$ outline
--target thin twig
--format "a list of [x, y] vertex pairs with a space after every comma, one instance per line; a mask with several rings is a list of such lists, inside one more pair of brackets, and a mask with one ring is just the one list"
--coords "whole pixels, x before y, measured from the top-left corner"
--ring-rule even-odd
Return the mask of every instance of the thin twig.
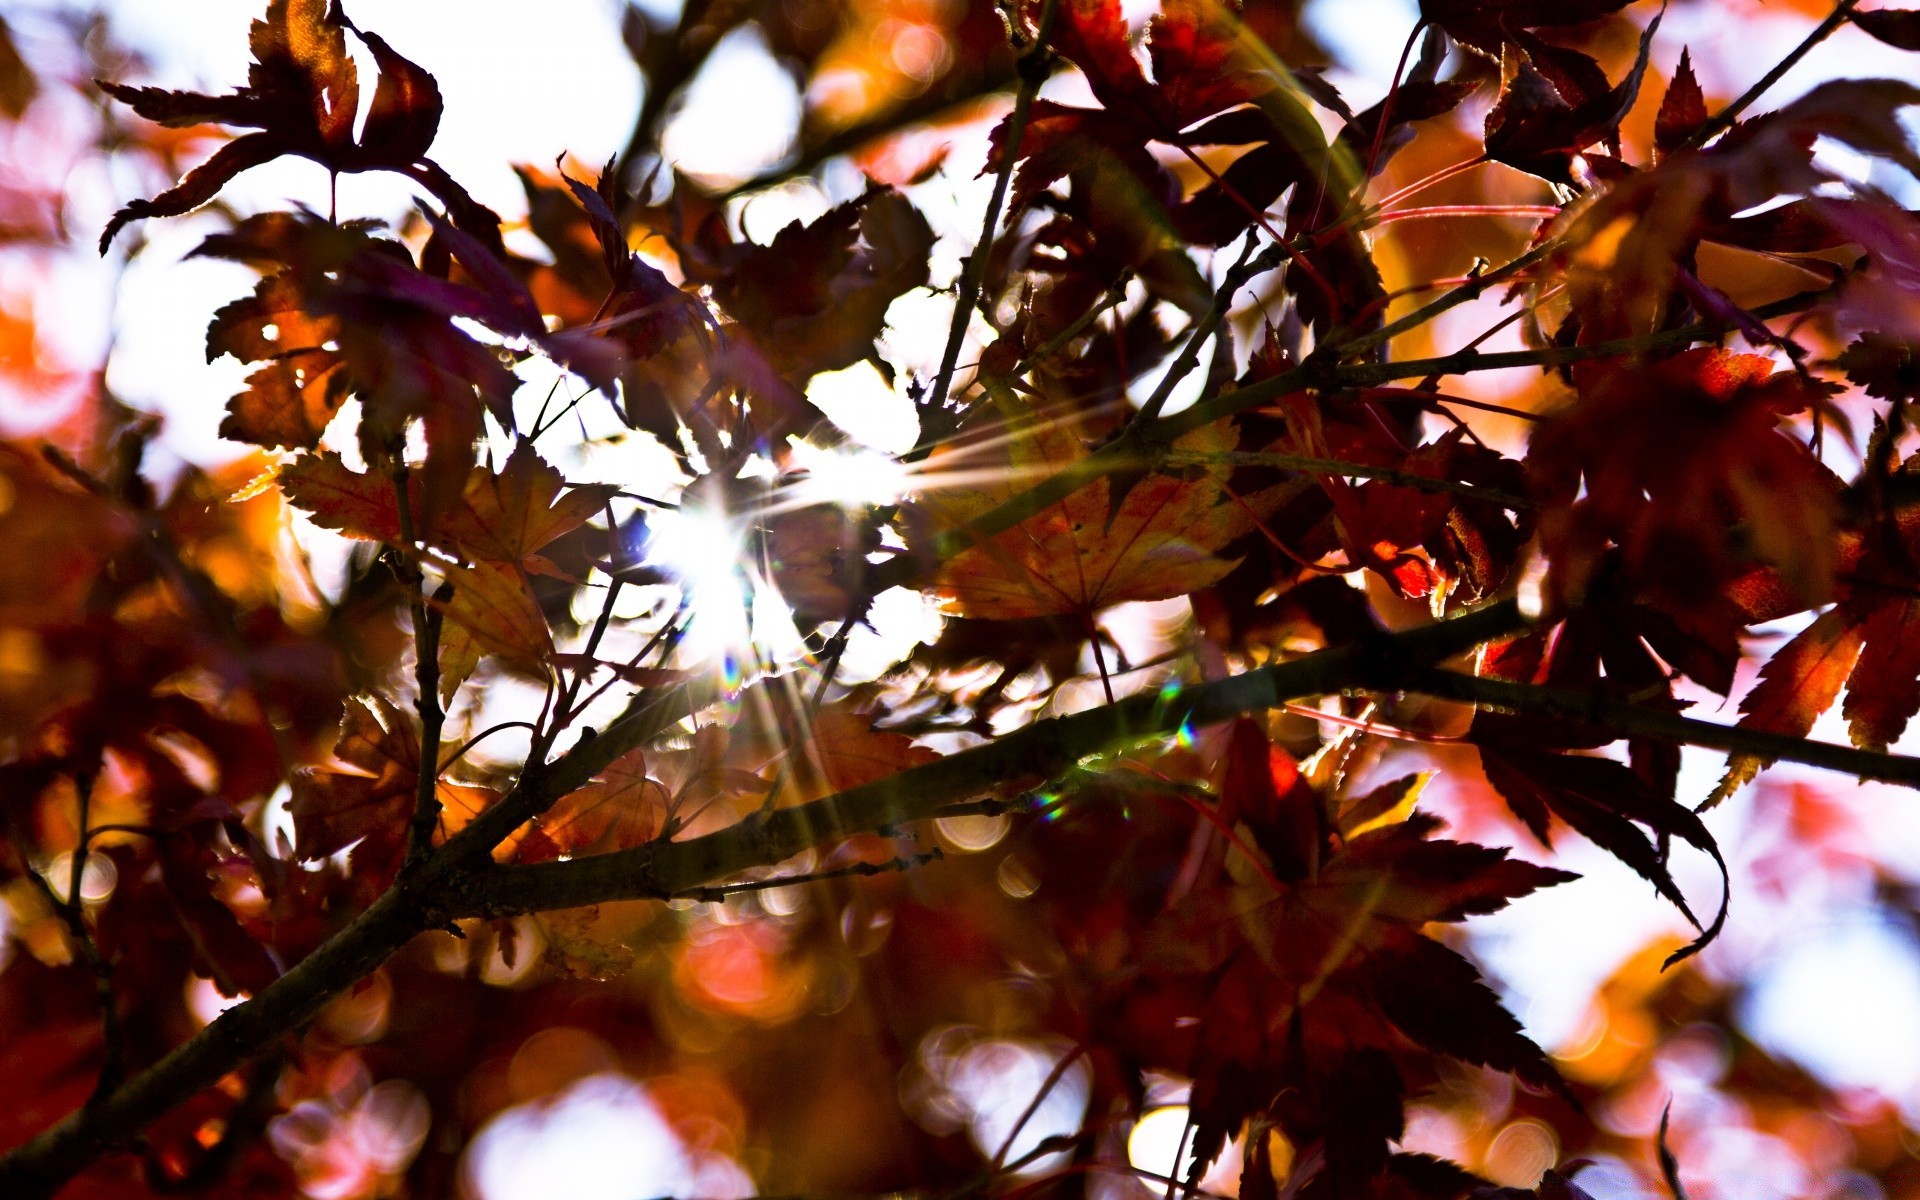
[[1462, 674], [1425, 665], [1392, 670], [1381, 681], [1382, 687], [1516, 712], [1559, 717], [1624, 736], [1648, 737], [1772, 761], [1790, 761], [1867, 779], [1920, 788], [1920, 758], [1863, 750], [1760, 730], [1719, 724], [1644, 707], [1595, 693], [1566, 690]]
[[[412, 870], [426, 857], [439, 820], [441, 807], [438, 795], [440, 737], [446, 715], [439, 696], [440, 680], [439, 655], [444, 605], [453, 598], [452, 582], [443, 583], [428, 602], [418, 567], [405, 563], [405, 577], [409, 587], [415, 639], [416, 708], [421, 722], [421, 743], [414, 810], [410, 824], [403, 869]], [[410, 500], [409, 468], [401, 464], [392, 474], [401, 537], [407, 554], [416, 552], [418, 545]]]
[[1082, 334], [1103, 312], [1121, 303], [1134, 276], [1129, 269], [1119, 275], [1095, 305], [1016, 364], [1007, 374], [1007, 378], [1018, 378]]
[[1135, 423], [1149, 423], [1159, 418], [1174, 388], [1197, 364], [1200, 347], [1216, 330], [1227, 313], [1233, 297], [1252, 276], [1271, 269], [1278, 263], [1284, 243], [1276, 242], [1258, 257], [1254, 257], [1255, 236], [1250, 229], [1240, 257], [1227, 272], [1205, 312], [1187, 336], [1180, 352], [1136, 416]]
[[1013, 110], [1006, 121], [1003, 157], [982, 223], [981, 234], [972, 252], [964, 260], [952, 319], [940, 366], [925, 407], [936, 411], [946, 403], [960, 349], [980, 295], [1003, 208], [1036, 93], [1051, 71], [1051, 53], [1047, 46], [1059, 0], [1045, 0], [1032, 41], [1018, 56], [1018, 69], [1021, 81]]
[[1859, 0], [1840, 0], [1831, 13], [1797, 46], [1742, 95], [1690, 134], [1681, 145], [1686, 148], [1697, 148], [1732, 126], [1741, 114], [1754, 103], [1814, 48], [1844, 24]]
[[997, 1174], [1015, 1142], [1047, 1097], [1063, 1078], [1066, 1073], [1086, 1052], [1086, 1044], [1077, 1044], [1073, 1049], [1063, 1056], [1053, 1068], [1000, 1145], [989, 1166], [989, 1173]]
[[1201, 466], [1254, 466], [1379, 480], [1419, 490], [1448, 493], [1496, 504], [1514, 511], [1529, 511], [1538, 507], [1532, 500], [1497, 489], [1441, 478], [1419, 475], [1403, 470], [1370, 466], [1339, 460], [1270, 452], [1194, 452], [1170, 450], [1158, 456], [1157, 462], [1170, 467]]
[[25, 872], [47, 900], [85, 960], [94, 979], [97, 1004], [100, 1012], [103, 1042], [103, 1062], [87, 1102], [88, 1109], [94, 1107], [119, 1084], [124, 1071], [124, 1040], [113, 987], [113, 966], [99, 948], [87, 924], [82, 892], [84, 869], [90, 845], [89, 818], [94, 779], [91, 773], [73, 776], [77, 796], [79, 837], [72, 853], [66, 897], [62, 897], [47, 879], [27, 862]]
[[938, 846], [924, 853], [907, 856], [899, 856], [882, 863], [858, 862], [842, 868], [729, 884], [698, 887], [675, 893], [669, 898], [704, 902], [721, 902], [736, 894], [776, 889], [827, 880], [852, 877], [868, 877], [897, 872], [903, 872], [940, 860], [944, 854]]

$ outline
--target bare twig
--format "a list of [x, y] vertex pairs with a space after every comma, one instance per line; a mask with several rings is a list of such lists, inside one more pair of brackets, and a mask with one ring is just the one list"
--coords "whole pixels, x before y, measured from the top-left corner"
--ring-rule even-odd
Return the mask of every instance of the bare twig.
[[1774, 761], [1789, 761], [1874, 780], [1920, 788], [1920, 758], [1863, 750], [1753, 729], [1715, 723], [1647, 708], [1595, 693], [1558, 689], [1458, 673], [1426, 666], [1410, 666], [1387, 675], [1380, 681], [1385, 687], [1521, 713], [1559, 717], [1625, 736], [1647, 737]]
[[736, 894], [776, 889], [832, 879], [855, 877], [869, 877], [896, 872], [903, 872], [941, 860], [943, 851], [936, 847], [922, 854], [899, 856], [884, 862], [858, 862], [842, 868], [728, 884], [697, 887], [676, 893], [671, 899], [720, 902]]
[[1741, 114], [1754, 103], [1812, 50], [1842, 25], [1857, 6], [1858, 0], [1840, 0], [1831, 13], [1797, 46], [1742, 95], [1694, 131], [1682, 144], [1687, 147], [1699, 147], [1732, 126]]
[[[415, 640], [417, 707], [421, 725], [421, 745], [415, 803], [403, 868], [410, 870], [426, 857], [441, 813], [438, 794], [440, 737], [446, 715], [439, 696], [440, 680], [439, 655], [443, 616], [441, 606], [453, 598], [452, 583], [443, 583], [429, 603], [419, 571], [411, 562], [401, 562], [409, 588]], [[418, 549], [411, 504], [408, 467], [401, 465], [392, 474], [401, 537], [407, 554]]]
[[1047, 46], [1059, 0], [1045, 0], [1032, 41], [1021, 52], [1018, 59], [1020, 82], [1014, 109], [1006, 121], [1003, 157], [983, 220], [980, 238], [963, 263], [951, 325], [939, 368], [926, 407], [938, 410], [946, 401], [962, 344], [980, 293], [1031, 108], [1039, 88], [1051, 71], [1051, 53]]

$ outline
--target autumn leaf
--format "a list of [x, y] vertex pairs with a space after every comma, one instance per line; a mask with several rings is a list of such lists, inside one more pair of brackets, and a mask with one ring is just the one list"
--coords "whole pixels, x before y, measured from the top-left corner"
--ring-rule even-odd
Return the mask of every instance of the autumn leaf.
[[[1239, 859], [1253, 867], [1175, 905], [1145, 933], [1145, 974], [1164, 992], [1134, 984], [1140, 1019], [1190, 1027], [1190, 1058], [1164, 1063], [1193, 1077], [1194, 1154], [1203, 1169], [1250, 1114], [1270, 1112], [1297, 1146], [1323, 1137], [1334, 1177], [1358, 1181], [1388, 1167], [1387, 1141], [1397, 1138], [1403, 1079], [1396, 1061], [1415, 1048], [1514, 1073], [1537, 1087], [1562, 1088], [1555, 1071], [1466, 960], [1420, 932], [1425, 925], [1499, 910], [1511, 900], [1574, 876], [1509, 858], [1507, 851], [1430, 838], [1438, 820], [1419, 814], [1336, 845], [1324, 831], [1316, 836], [1326, 855], [1317, 875], [1289, 880], [1281, 862]], [[1236, 813], [1256, 845], [1298, 844], [1300, 832], [1316, 828], [1321, 802], [1309, 787], [1291, 785], [1262, 811], [1241, 807]], [[1246, 770], [1265, 737], [1244, 723], [1235, 733], [1227, 779]], [[1264, 761], [1254, 775], [1277, 773]]]
[[543, 460], [528, 441], [520, 440], [498, 472], [480, 469], [471, 474], [460, 506], [450, 514], [441, 527], [446, 546], [464, 555], [499, 563], [526, 564], [542, 548], [604, 510], [607, 500], [620, 489], [615, 484], [568, 485], [561, 473]]
[[102, 81], [102, 89], [144, 117], [172, 127], [216, 123], [257, 130], [225, 144], [175, 186], [150, 200], [135, 200], [114, 214], [100, 240], [102, 252], [125, 224], [139, 219], [180, 215], [210, 201], [228, 181], [241, 172], [287, 154], [307, 158], [340, 172], [390, 170], [405, 173], [439, 197], [460, 224], [498, 244], [498, 219], [424, 155], [436, 136], [442, 101], [434, 78], [374, 34], [360, 34], [374, 57], [379, 79], [361, 136], [354, 135], [359, 93], [358, 71], [347, 50], [346, 31], [354, 28], [335, 0], [270, 0], [264, 19], [253, 22], [250, 43], [253, 57], [247, 87], [219, 96]]
[[1756, 558], [1775, 567], [1802, 602], [1816, 602], [1831, 594], [1836, 566], [1833, 538], [1838, 519], [1838, 482], [1780, 420], [1825, 401], [1825, 392], [1791, 372], [1776, 372], [1770, 358], [1701, 347], [1642, 367], [1617, 367], [1585, 376], [1579, 401], [1541, 425], [1527, 452], [1535, 489], [1550, 505], [1540, 524], [1561, 595], [1581, 596], [1605, 540], [1618, 544], [1632, 577], [1683, 607], [1707, 604], [1710, 592]]
[[[1837, 699], [1860, 654], [1864, 633], [1838, 606], [1821, 615], [1779, 649], [1761, 669], [1759, 683], [1742, 699], [1740, 727], [1799, 737], [1807, 736], [1816, 721]], [[1766, 764], [1764, 759], [1738, 754], [1731, 756], [1727, 772], [1706, 801], [1706, 807], [1719, 803], [1756, 775]]]
[[1849, 12], [1848, 18], [1853, 24], [1879, 41], [1902, 50], [1920, 51], [1920, 11], [1908, 9], [1878, 8], [1874, 10]]
[[1679, 150], [1708, 119], [1705, 99], [1692, 67], [1689, 53], [1684, 49], [1656, 116], [1655, 135], [1656, 150], [1663, 155]]
[[1575, 25], [1597, 20], [1625, 8], [1630, 0], [1492, 0], [1420, 0], [1420, 14], [1425, 21], [1443, 30], [1461, 44], [1497, 60], [1503, 44], [1524, 30]]
[[[1217, 557], [1217, 552], [1252, 529], [1272, 499], [1260, 493], [1237, 502], [1225, 497], [1225, 470], [1205, 468], [1186, 477], [1150, 472], [1113, 507], [1113, 481], [1104, 476], [1026, 521], [956, 555], [943, 564], [933, 587], [949, 611], [964, 616], [1006, 619], [1093, 613], [1116, 603], [1174, 597], [1213, 584], [1233, 569], [1235, 562]], [[954, 529], [1026, 489], [1027, 480], [1055, 473], [1085, 456], [1086, 450], [1071, 426], [1043, 423], [1024, 432], [1010, 444], [1006, 482], [982, 487], [928, 490], [917, 503], [940, 527]], [[1190, 433], [1173, 443], [1176, 450], [1205, 454], [1232, 450], [1236, 435], [1224, 423]]]
[[[413, 525], [422, 539], [459, 557], [552, 571], [537, 552], [603, 510], [616, 485], [571, 485], [522, 440], [497, 472], [483, 465], [470, 472], [458, 505], [436, 514], [426, 511], [418, 496], [414, 498]], [[356, 537], [397, 545], [402, 541], [395, 488], [388, 477], [348, 469], [337, 454], [325, 452], [300, 458], [280, 471], [278, 481], [291, 502], [310, 514], [319, 525]]]
[[543, 861], [560, 856], [601, 853], [631, 848], [648, 842], [661, 832], [670, 800], [664, 786], [647, 776], [647, 752], [637, 749], [618, 758], [599, 772], [594, 781], [564, 796], [533, 822], [533, 830], [521, 843], [516, 856], [519, 862]]
[[[294, 822], [296, 856], [308, 860], [323, 858], [353, 846], [356, 860], [377, 873], [397, 868], [399, 852], [404, 849], [419, 782], [420, 760], [419, 731], [410, 717], [386, 699], [376, 695], [347, 700], [333, 754], [338, 765], [298, 767], [291, 773], [289, 810]], [[443, 808], [440, 832], [453, 832], [493, 800], [492, 791], [441, 780], [435, 788]]]
[[872, 714], [857, 710], [851, 703], [843, 702], [819, 708], [804, 724], [804, 737], [796, 740], [787, 769], [791, 790], [801, 799], [840, 792], [883, 779], [909, 768], [931, 762], [939, 757], [933, 750], [915, 745], [905, 734], [874, 728]]
[[1556, 66], [1544, 45], [1527, 39], [1510, 44], [1510, 56], [1517, 49], [1523, 56], [1487, 119], [1485, 138], [1487, 157], [1557, 183], [1571, 185], [1570, 166], [1574, 157], [1597, 142], [1618, 142], [1620, 124], [1633, 106], [1648, 64], [1653, 38], [1662, 20], [1656, 13], [1641, 36], [1637, 57], [1620, 83], [1612, 88], [1592, 89], [1594, 83], [1604, 84], [1604, 75], [1588, 81], [1588, 89], [1578, 88], [1569, 76], [1552, 77]]
[[484, 655], [496, 655], [519, 670], [543, 676], [554, 646], [545, 618], [522, 573], [515, 565], [483, 561], [471, 565], [445, 564], [440, 568], [453, 593], [449, 601], [432, 601], [444, 614], [440, 659], [442, 703], [449, 702]]

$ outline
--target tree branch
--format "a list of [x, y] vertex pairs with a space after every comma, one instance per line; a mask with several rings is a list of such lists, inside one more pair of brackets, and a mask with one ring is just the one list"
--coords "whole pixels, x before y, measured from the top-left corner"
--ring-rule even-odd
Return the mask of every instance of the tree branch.
[[544, 911], [620, 899], [665, 898], [699, 889], [752, 868], [771, 866], [829, 840], [940, 816], [1006, 809], [1003, 801], [981, 800], [1015, 780], [1056, 777], [1090, 755], [1299, 699], [1337, 692], [1409, 667], [1436, 662], [1519, 630], [1528, 622], [1509, 599], [1436, 623], [1171, 692], [1138, 695], [1105, 707], [1037, 723], [999, 740], [820, 800], [746, 820], [707, 836], [559, 863], [496, 867], [487, 855], [493, 846], [554, 799], [581, 785], [615, 758], [661, 732], [709, 696], [687, 686], [644, 695], [601, 734], [585, 737], [551, 765], [531, 764], [511, 793], [470, 823], [336, 935], [253, 998], [232, 1008], [151, 1067], [0, 1159], [0, 1194], [14, 1200], [46, 1198], [100, 1156], [128, 1142], [152, 1121], [298, 1029], [332, 997], [372, 971], [416, 934], [459, 917]]
[[[1723, 323], [1703, 320], [1681, 328], [1584, 346], [1544, 348], [1489, 354], [1474, 350], [1436, 358], [1336, 366], [1311, 361], [1260, 382], [1229, 390], [1147, 426], [1133, 424], [1119, 437], [957, 529], [942, 532], [934, 540], [932, 559], [942, 562], [1028, 519], [1101, 477], [1158, 460], [1178, 436], [1291, 393], [1311, 388], [1330, 391], [1399, 379], [1468, 373], [1521, 366], [1548, 367], [1670, 347], [1725, 333]], [[924, 569], [925, 560], [903, 555], [873, 568], [874, 590], [911, 585]], [[1769, 318], [1801, 311], [1831, 294], [1831, 287], [1792, 296], [1752, 310], [1756, 317]]]
[[693, 888], [675, 895], [672, 899], [720, 902], [736, 894], [777, 889], [838, 878], [869, 877], [895, 872], [903, 872], [940, 860], [944, 854], [937, 846], [926, 853], [897, 857], [880, 863], [862, 861], [840, 868], [794, 875], [779, 875], [764, 879]]
[[1175, 733], [1184, 725], [1206, 725], [1296, 700], [1344, 690], [1355, 680], [1378, 679], [1402, 665], [1433, 663], [1516, 631], [1527, 623], [1510, 599], [1400, 634], [1320, 652], [1174, 692], [1136, 695], [1099, 708], [1035, 723], [1005, 737], [819, 800], [746, 820], [709, 835], [575, 860], [488, 869], [471, 881], [472, 906], [453, 915], [499, 916], [630, 899], [670, 897], [753, 868], [772, 866], [825, 841], [947, 814], [951, 806], [1028, 782], [1060, 777], [1084, 758]]
[[1564, 718], [1624, 736], [1643, 736], [1773, 761], [1791, 761], [1869, 779], [1920, 788], [1920, 758], [1864, 750], [1748, 728], [1730, 726], [1651, 709], [1601, 695], [1467, 675], [1426, 665], [1415, 665], [1391, 677], [1391, 688], [1515, 712]]
[[1738, 98], [1692, 133], [1682, 145], [1697, 148], [1732, 126], [1739, 116], [1785, 75], [1795, 65], [1846, 21], [1859, 0], [1840, 0], [1832, 12], [1792, 51]]

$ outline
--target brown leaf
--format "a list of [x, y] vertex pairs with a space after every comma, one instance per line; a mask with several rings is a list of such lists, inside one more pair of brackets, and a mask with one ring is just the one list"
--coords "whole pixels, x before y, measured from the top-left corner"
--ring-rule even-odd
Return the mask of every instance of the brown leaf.
[[363, 151], [374, 160], [397, 163], [411, 162], [425, 155], [435, 138], [443, 107], [441, 94], [433, 75], [396, 52], [383, 38], [370, 32], [358, 31], [372, 53], [380, 71], [375, 92], [360, 138]]
[[1863, 748], [1883, 751], [1902, 734], [1913, 716], [1920, 711], [1920, 599], [1894, 596], [1875, 604], [1859, 628], [1861, 651], [1847, 682], [1847, 695], [1843, 708], [1853, 743]]
[[1868, 11], [1855, 11], [1849, 14], [1849, 21], [1879, 41], [1903, 50], [1920, 52], [1920, 11], [1903, 9], [1876, 9]]
[[300, 457], [280, 470], [277, 479], [288, 501], [307, 513], [317, 525], [356, 537], [398, 546], [403, 541], [393, 480], [379, 474], [356, 472], [346, 467], [338, 454], [328, 451]]
[[500, 563], [518, 563], [603, 510], [609, 497], [620, 489], [615, 485], [568, 486], [560, 472], [541, 459], [529, 441], [519, 441], [498, 473], [481, 468], [471, 474], [464, 492], [462, 506], [449, 515], [436, 538], [451, 549], [472, 557]]
[[1705, 99], [1691, 65], [1689, 52], [1685, 48], [1656, 117], [1655, 132], [1655, 147], [1662, 154], [1670, 153], [1680, 148], [1708, 119]]
[[646, 753], [638, 748], [615, 760], [599, 773], [593, 782], [563, 797], [534, 823], [544, 837], [554, 855], [574, 855], [613, 852], [645, 844], [660, 833], [669, 798], [663, 786], [646, 775]]
[[448, 565], [441, 567], [455, 591], [451, 600], [439, 605], [445, 615], [441, 645], [441, 697], [448, 702], [485, 654], [498, 655], [520, 670], [543, 675], [552, 650], [551, 634], [537, 602], [517, 565], [481, 561], [470, 566]]
[[[288, 806], [294, 822], [296, 855], [308, 860], [325, 857], [362, 841], [367, 862], [388, 866], [397, 864], [397, 851], [404, 846], [419, 782], [420, 754], [418, 730], [406, 714], [379, 695], [347, 700], [334, 753], [341, 766], [295, 768], [290, 777], [292, 796]], [[469, 818], [494, 798], [490, 790], [441, 781], [436, 790], [449, 819], [443, 819], [443, 829]]]
[[444, 203], [457, 225], [498, 246], [498, 218], [472, 198], [424, 154], [434, 138], [441, 112], [440, 92], [431, 74], [398, 54], [378, 35], [362, 34], [380, 73], [362, 137], [354, 139], [359, 93], [357, 69], [347, 50], [345, 31], [352, 28], [335, 0], [271, 0], [264, 19], [253, 22], [250, 42], [253, 58], [246, 87], [222, 96], [101, 82], [102, 89], [148, 119], [176, 127], [210, 122], [260, 130], [229, 142], [175, 186], [150, 200], [136, 200], [114, 214], [101, 238], [102, 252], [121, 228], [134, 219], [182, 214], [209, 201], [236, 174], [284, 155], [299, 155], [337, 171], [396, 170], [417, 180]]
[[[1253, 528], [1267, 499], [1256, 495], [1239, 504], [1223, 497], [1225, 471], [1212, 469], [1189, 478], [1153, 473], [1136, 482], [1114, 510], [1111, 479], [1103, 476], [1028, 520], [946, 560], [934, 585], [950, 611], [966, 616], [1003, 619], [1091, 613], [1124, 601], [1165, 599], [1206, 587], [1231, 572], [1236, 562], [1218, 558], [1215, 553]], [[918, 504], [947, 528], [956, 528], [1029, 487], [1029, 479], [1058, 472], [1086, 455], [1080, 439], [1070, 426], [1052, 424], [1035, 427], [1010, 442], [1007, 482], [980, 488], [929, 490]], [[1234, 433], [1224, 424], [1193, 432], [1174, 443], [1177, 449], [1200, 453], [1231, 450]]]
[[873, 728], [871, 715], [856, 710], [848, 701], [823, 707], [812, 716], [804, 740], [795, 742], [790, 777], [803, 794], [825, 795], [876, 782], [908, 768], [931, 762], [939, 757], [934, 751], [916, 745], [904, 734]]
[[18, 121], [40, 90], [37, 78], [20, 53], [11, 29], [4, 17], [0, 15], [0, 111], [14, 120]]

